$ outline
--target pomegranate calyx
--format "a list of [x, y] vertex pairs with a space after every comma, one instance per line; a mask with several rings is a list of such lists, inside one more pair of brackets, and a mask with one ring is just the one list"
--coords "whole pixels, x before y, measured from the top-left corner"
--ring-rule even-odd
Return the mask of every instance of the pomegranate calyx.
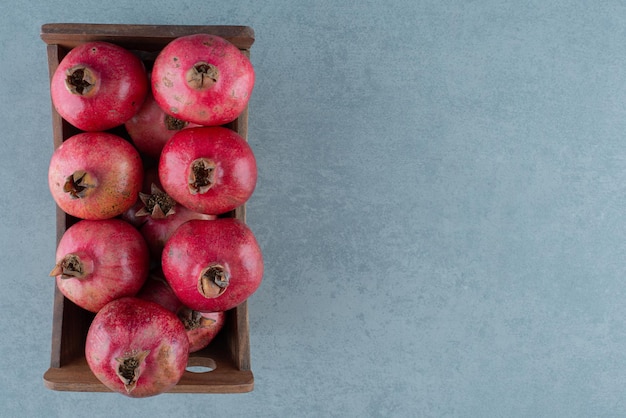
[[192, 195], [205, 193], [212, 187], [215, 182], [215, 171], [216, 165], [212, 160], [205, 158], [198, 158], [191, 163], [188, 180], [188, 187], [189, 191]]
[[57, 263], [49, 275], [53, 277], [60, 276], [61, 279], [65, 279], [76, 278], [81, 279], [86, 277], [89, 272], [85, 262], [76, 254], [67, 254], [64, 258]]
[[217, 264], [213, 264], [202, 270], [198, 283], [198, 291], [206, 298], [215, 298], [224, 293], [229, 284], [230, 279], [230, 275], [224, 266]]
[[151, 194], [139, 193], [139, 197], [144, 205], [136, 214], [136, 216], [150, 216], [154, 219], [163, 219], [175, 213], [175, 208], [176, 202], [171, 197], [161, 190], [153, 183], [151, 186]]
[[96, 187], [96, 182], [94, 177], [89, 173], [83, 170], [77, 170], [71, 175], [66, 178], [66, 181], [63, 187], [63, 191], [69, 194], [72, 199], [76, 199], [85, 197], [89, 190]]
[[141, 373], [141, 367], [151, 350], [145, 350], [141, 351], [134, 351], [122, 357], [114, 358], [118, 365], [116, 372], [117, 375], [123, 383], [127, 393], [130, 393], [136, 386]]
[[201, 328], [208, 328], [217, 322], [213, 319], [207, 318], [198, 311], [191, 309], [187, 307], [182, 307], [177, 313], [177, 315], [183, 324], [186, 330], [189, 331]]
[[96, 78], [94, 73], [88, 68], [83, 65], [77, 65], [67, 70], [65, 84], [68, 90], [73, 94], [83, 96], [87, 96], [91, 95], [96, 84]]
[[216, 66], [203, 61], [199, 61], [192, 66], [186, 73], [186, 80], [188, 85], [192, 88], [198, 90], [205, 90], [210, 88], [215, 84], [216, 84], [219, 78], [219, 71]]
[[166, 115], [164, 121], [167, 130], [173, 130], [177, 131], [182, 129], [185, 128], [188, 124], [188, 122], [177, 118], [170, 115]]

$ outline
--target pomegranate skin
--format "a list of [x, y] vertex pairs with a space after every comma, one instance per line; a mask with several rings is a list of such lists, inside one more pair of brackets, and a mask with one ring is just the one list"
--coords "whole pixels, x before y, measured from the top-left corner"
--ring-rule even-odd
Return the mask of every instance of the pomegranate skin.
[[[139, 197], [134, 204], [121, 215], [121, 218], [138, 228], [146, 221], [146, 216], [137, 216], [137, 212], [141, 210], [145, 205]], [[154, 184], [160, 187], [157, 169], [153, 167], [145, 169], [143, 176], [143, 182], [142, 187], [139, 193], [150, 194], [153, 183]]]
[[141, 289], [135, 297], [145, 300], [154, 302], [164, 307], [175, 314], [182, 307], [182, 303], [178, 299], [163, 276], [161, 271], [150, 275]]
[[125, 128], [137, 149], [144, 154], [153, 158], [158, 159], [162, 149], [167, 141], [177, 132], [182, 129], [199, 125], [180, 120], [173, 117], [164, 112], [154, 99], [150, 91], [149, 91], [145, 101], [140, 109], [132, 118], [125, 122]]
[[217, 335], [223, 327], [226, 319], [226, 313], [222, 311], [214, 312], [208, 312], [204, 313], [191, 310], [183, 305], [179, 310], [177, 314], [185, 326], [190, 345], [189, 352], [193, 353], [201, 350], [209, 345]]
[[[234, 218], [220, 218], [212, 221], [198, 220], [191, 220], [179, 227], [166, 244], [162, 256], [162, 268], [166, 279], [179, 300], [187, 307], [200, 312], [209, 312], [224, 311], [236, 307], [254, 293], [261, 284], [263, 273], [263, 261], [261, 251], [253, 233], [244, 223]], [[207, 269], [221, 268], [226, 278], [219, 287], [205, 281]]]
[[[86, 339], [85, 354], [88, 365], [96, 377], [111, 390], [133, 398], [149, 397], [168, 391], [176, 385], [184, 373], [187, 364], [189, 352], [189, 342], [183, 325], [176, 315], [156, 303], [131, 297], [117, 299], [108, 304], [97, 313], [89, 329]], [[133, 385], [126, 384], [118, 374], [121, 360], [130, 356], [138, 356], [138, 377]]]
[[[149, 272], [149, 252], [143, 237], [129, 224], [116, 218], [107, 220], [82, 220], [73, 225], [65, 231], [57, 247], [56, 256], [57, 265], [53, 271], [59, 291], [77, 305], [91, 312], [98, 312], [104, 305], [117, 298], [135, 295], [144, 284]], [[76, 266], [76, 259], [72, 259], [71, 264], [63, 264], [69, 255], [77, 256], [82, 264], [81, 268]]]
[[[208, 220], [215, 219], [215, 215], [204, 214], [192, 211], [172, 200], [163, 193], [156, 168], [150, 168], [145, 171], [144, 182], [140, 197], [136, 204], [122, 214], [122, 218], [137, 228], [145, 239], [153, 259], [160, 260], [164, 244], [179, 226], [191, 219], [204, 219]], [[160, 211], [154, 212], [155, 206], [159, 206]]]
[[141, 225], [139, 230], [146, 241], [151, 255], [154, 259], [159, 260], [165, 244], [169, 239], [173, 233], [177, 230], [179, 226], [190, 220], [195, 219], [211, 220], [216, 219], [216, 215], [208, 215], [192, 211], [181, 205], [176, 205], [174, 214], [169, 215], [162, 219], [157, 219], [147, 215], [145, 223]]
[[[49, 189], [57, 205], [65, 212], [78, 218], [91, 220], [112, 218], [121, 214], [131, 207], [137, 200], [143, 181], [143, 165], [140, 155], [132, 145], [122, 138], [114, 134], [102, 132], [92, 132], [88, 133], [80, 133], [69, 138], [55, 150], [50, 161], [48, 176]], [[68, 184], [70, 177], [81, 178], [75, 173], [86, 173], [83, 190], [70, 192]]]
[[254, 86], [255, 74], [250, 60], [235, 46], [223, 38], [208, 34], [195, 34], [177, 38], [168, 44], [158, 55], [154, 64], [151, 81], [153, 95], [160, 107], [169, 114], [183, 120], [205, 126], [214, 126], [226, 124], [236, 119], [246, 108]]
[[[165, 192], [180, 204], [193, 211], [206, 214], [219, 215], [234, 209], [247, 201], [253, 193], [257, 180], [257, 168], [255, 156], [247, 142], [235, 132], [223, 127], [197, 127], [182, 130], [175, 134], [164, 147], [159, 162], [159, 178]], [[195, 166], [199, 161], [213, 166], [208, 187], [198, 190], [191, 183]]]
[[[103, 131], [121, 125], [138, 111], [143, 102], [150, 87], [144, 65], [140, 59], [129, 51], [115, 44], [98, 41], [81, 44], [72, 49], [61, 61], [53, 74], [50, 85], [52, 102], [58, 113], [71, 124], [84, 131]], [[69, 82], [70, 78], [79, 87], [73, 87]], [[77, 75], [77, 70], [82, 72]]]

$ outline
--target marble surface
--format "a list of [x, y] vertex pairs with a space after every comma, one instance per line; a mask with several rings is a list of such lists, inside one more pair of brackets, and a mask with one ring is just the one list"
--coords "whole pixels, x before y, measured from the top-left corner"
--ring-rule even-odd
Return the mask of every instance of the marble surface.
[[[5, 8], [0, 15], [0, 113], [3, 125], [0, 158], [0, 259], [2, 287], [0, 294], [0, 416], [117, 416], [353, 417], [523, 417], [626, 416], [626, 227], [626, 105], [626, 8], [619, 1], [584, 6], [564, 1], [313, 1], [309, 2], [265, 1], [204, 2], [152, 0], [139, 3], [49, 0]], [[51, 22], [250, 25], [256, 30], [252, 56], [258, 79], [250, 105], [249, 138], [259, 164], [259, 183], [248, 205], [248, 223], [257, 236], [267, 261], [264, 283], [250, 300], [251, 354], [256, 390], [244, 395], [164, 395], [139, 401], [112, 394], [52, 392], [43, 387], [42, 375], [49, 365], [53, 281], [47, 277], [54, 261], [54, 205], [46, 185], [47, 167], [52, 148], [46, 51], [38, 33], [42, 24]]]

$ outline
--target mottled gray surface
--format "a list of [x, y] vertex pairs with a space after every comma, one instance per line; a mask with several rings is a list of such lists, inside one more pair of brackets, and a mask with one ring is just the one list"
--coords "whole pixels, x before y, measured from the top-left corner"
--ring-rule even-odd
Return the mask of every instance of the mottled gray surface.
[[[0, 294], [0, 416], [128, 416], [407, 417], [412, 416], [515, 417], [626, 416], [626, 229], [624, 224], [626, 176], [626, 8], [617, 1], [583, 7], [563, 1], [340, 1], [264, 1], [200, 2], [158, 0], [130, 3], [120, 0], [76, 2], [51, 0], [3, 8], [0, 19], [1, 176], [0, 261], [3, 290]], [[250, 300], [251, 346], [255, 391], [244, 395], [167, 395], [136, 401], [113, 394], [67, 393], [45, 390], [41, 378], [49, 363], [53, 282], [46, 276], [54, 261], [54, 205], [45, 183], [52, 146], [45, 44], [38, 37], [41, 23], [67, 21], [96, 23], [241, 24], [253, 26], [258, 36], [251, 53], [258, 79], [250, 106], [250, 142], [258, 158], [260, 178], [249, 206], [249, 223], [259, 239], [266, 258], [265, 283]]]

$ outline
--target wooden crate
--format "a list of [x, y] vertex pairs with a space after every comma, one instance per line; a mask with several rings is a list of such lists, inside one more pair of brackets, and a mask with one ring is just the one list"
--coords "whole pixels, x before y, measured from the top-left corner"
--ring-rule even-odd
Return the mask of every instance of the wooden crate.
[[[41, 38], [47, 45], [49, 73], [51, 78], [61, 59], [74, 47], [86, 41], [105, 41], [120, 45], [138, 54], [149, 68], [159, 51], [168, 43], [178, 37], [195, 33], [210, 33], [227, 39], [248, 56], [254, 40], [253, 28], [242, 26], [190, 26], [156, 25], [86, 24], [72, 24], [54, 23], [41, 26]], [[250, 365], [249, 329], [247, 302], [228, 311], [225, 325], [214, 341], [205, 349], [190, 355], [188, 369], [198, 366], [214, 370], [202, 373], [186, 371], [180, 381], [169, 393], [240, 393], [253, 391], [254, 380]], [[44, 373], [43, 378], [46, 387], [53, 390], [91, 392], [110, 392], [90, 371], [84, 355], [85, 340], [88, 329], [94, 314], [79, 307], [67, 299], [55, 288], [52, 326], [51, 367]], [[79, 131], [61, 118], [53, 107], [52, 112], [53, 142], [55, 150], [65, 140]], [[57, 208], [56, 216], [57, 232], [57, 243], [67, 228], [78, 220]], [[239, 118], [227, 126], [247, 140], [248, 109]], [[234, 217], [245, 221], [245, 205], [223, 216]], [[116, 128], [115, 133], [124, 136], [123, 128]]]

